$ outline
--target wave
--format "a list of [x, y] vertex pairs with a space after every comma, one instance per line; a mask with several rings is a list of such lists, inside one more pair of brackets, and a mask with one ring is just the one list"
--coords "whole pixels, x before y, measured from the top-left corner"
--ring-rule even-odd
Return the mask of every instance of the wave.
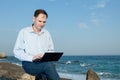
[[62, 64], [76, 64], [81, 62], [78, 60], [69, 60], [67, 61], [60, 61], [57, 63]]
[[97, 72], [98, 75], [105, 78], [114, 78], [112, 79], [116, 78], [114, 79], [120, 79], [120, 72], [119, 74], [115, 74], [114, 72], [114, 74], [109, 72]]
[[76, 80], [80, 80], [78, 79], [82, 80], [86, 80], [86, 75], [79, 74], [67, 73], [63, 73], [59, 72], [60, 77], [69, 79]]
[[[60, 77], [69, 79], [76, 80], [86, 80], [86, 75], [82, 74], [78, 74], [68, 73], [63, 73], [59, 72], [57, 73], [61, 76]], [[117, 78], [106, 78], [100, 77], [101, 80], [119, 80], [120, 78], [116, 79]]]
[[80, 63], [81, 68], [82, 67], [86, 67], [90, 66], [90, 64], [84, 63]]

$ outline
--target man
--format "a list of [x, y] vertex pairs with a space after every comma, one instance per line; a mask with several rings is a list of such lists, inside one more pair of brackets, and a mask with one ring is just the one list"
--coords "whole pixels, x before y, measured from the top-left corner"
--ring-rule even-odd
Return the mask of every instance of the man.
[[48, 80], [60, 80], [59, 76], [57, 72], [53, 63], [51, 62], [34, 62], [34, 60], [42, 58], [45, 52], [54, 51], [54, 47], [50, 33], [44, 28], [44, 27], [46, 23], [46, 21], [48, 17], [48, 15], [46, 11], [42, 9], [37, 9], [34, 14], [33, 20], [33, 24], [29, 27], [24, 28], [20, 31], [17, 39], [16, 42], [14, 49], [14, 56], [22, 61], [22, 66], [25, 71], [30, 74], [33, 75], [37, 76], [38, 78], [42, 75], [45, 75], [47, 79]]

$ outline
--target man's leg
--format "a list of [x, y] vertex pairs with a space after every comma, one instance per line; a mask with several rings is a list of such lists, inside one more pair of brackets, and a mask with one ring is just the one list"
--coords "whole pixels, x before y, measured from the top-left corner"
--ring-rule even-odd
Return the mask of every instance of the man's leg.
[[56, 65], [51, 62], [45, 62], [45, 68], [44, 66], [46, 76], [48, 80], [60, 80], [60, 78], [56, 70], [55, 66]]
[[42, 76], [40, 75], [43, 74], [47, 77], [48, 80], [60, 80], [59, 76], [55, 68], [55, 65], [51, 62], [29, 62], [23, 61], [22, 63], [24, 70], [28, 73], [32, 75], [38, 76]]
[[26, 73], [28, 73], [32, 75], [39, 75], [37, 74], [41, 73], [45, 71], [42, 69], [42, 63], [34, 62], [23, 61], [22, 64], [22, 66]]

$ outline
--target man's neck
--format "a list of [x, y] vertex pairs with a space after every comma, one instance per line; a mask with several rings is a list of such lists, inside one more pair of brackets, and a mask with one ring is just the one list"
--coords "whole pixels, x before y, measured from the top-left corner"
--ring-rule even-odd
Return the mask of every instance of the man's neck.
[[39, 34], [41, 30], [38, 30], [33, 24], [32, 28], [35, 33]]

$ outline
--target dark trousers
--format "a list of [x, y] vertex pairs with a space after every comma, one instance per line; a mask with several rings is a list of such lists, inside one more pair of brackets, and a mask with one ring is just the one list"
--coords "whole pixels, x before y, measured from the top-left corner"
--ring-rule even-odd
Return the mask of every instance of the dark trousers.
[[36, 76], [37, 79], [40, 80], [38, 79], [42, 80], [40, 79], [42, 75], [43, 76], [48, 80], [60, 80], [60, 78], [55, 68], [55, 65], [51, 62], [33, 62], [23, 61], [22, 64], [23, 69], [27, 72], [26, 73]]

